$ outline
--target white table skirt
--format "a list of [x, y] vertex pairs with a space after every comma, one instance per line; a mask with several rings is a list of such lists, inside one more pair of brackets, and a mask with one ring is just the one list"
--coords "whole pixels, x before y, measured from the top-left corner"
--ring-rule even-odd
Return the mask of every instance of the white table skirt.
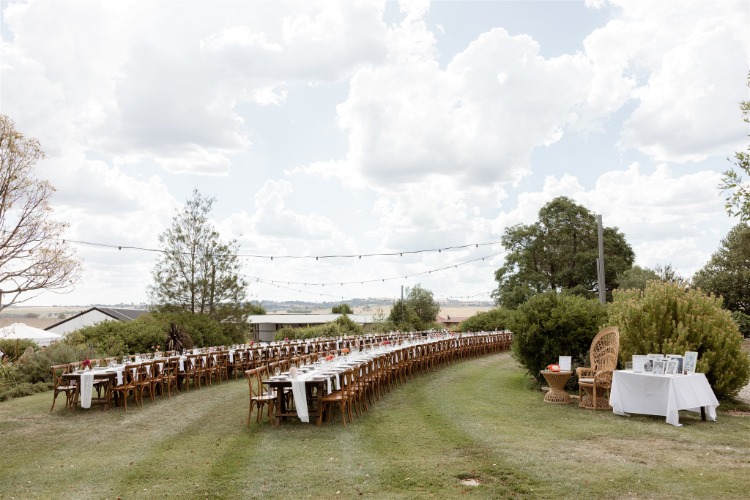
[[719, 404], [704, 374], [700, 373], [689, 375], [659, 375], [636, 373], [628, 370], [614, 371], [610, 397], [610, 404], [615, 414], [626, 416], [630, 413], [665, 416], [667, 423], [680, 427], [678, 410], [687, 410], [700, 413], [701, 406], [705, 408], [706, 417], [711, 421], [716, 421], [716, 408]]

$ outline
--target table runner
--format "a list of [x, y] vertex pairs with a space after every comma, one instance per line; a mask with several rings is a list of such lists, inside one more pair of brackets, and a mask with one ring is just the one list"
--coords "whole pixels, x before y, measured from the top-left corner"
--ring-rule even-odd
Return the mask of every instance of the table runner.
[[308, 373], [301, 373], [291, 379], [295, 405], [298, 416], [302, 422], [309, 423], [309, 415], [306, 396], [305, 383], [313, 374], [312, 372]]
[[80, 399], [81, 407], [86, 409], [90, 408], [91, 404], [91, 399], [93, 388], [94, 373], [90, 370], [86, 370], [80, 374], [80, 385], [79, 389], [80, 393]]

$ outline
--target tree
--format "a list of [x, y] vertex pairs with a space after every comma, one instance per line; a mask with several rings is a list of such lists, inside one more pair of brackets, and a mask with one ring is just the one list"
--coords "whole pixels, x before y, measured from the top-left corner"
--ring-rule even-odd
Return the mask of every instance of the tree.
[[744, 314], [750, 314], [750, 226], [745, 223], [740, 223], [731, 229], [726, 238], [721, 242], [721, 246], [717, 252], [712, 255], [708, 263], [693, 276], [693, 285], [706, 291], [722, 297], [724, 307], [731, 311], [738, 311]]
[[55, 189], [49, 182], [35, 178], [32, 171], [36, 163], [45, 156], [37, 140], [25, 137], [15, 130], [14, 121], [0, 114], [0, 311], [13, 304], [23, 302], [34, 297], [36, 292], [46, 290], [58, 292], [68, 291], [78, 281], [82, 265], [63, 237], [68, 224], [52, 220], [52, 209], [48, 201]]
[[460, 323], [460, 331], [465, 332], [493, 331], [498, 330], [507, 330], [514, 311], [509, 309], [499, 307], [483, 312], [478, 312]]
[[[517, 225], [506, 229], [501, 241], [509, 253], [505, 256], [505, 264], [494, 274], [499, 287], [493, 292], [496, 304], [515, 309], [533, 295], [549, 291], [566, 291], [590, 297], [594, 297], [598, 290], [597, 268], [598, 248], [598, 235], [596, 218], [590, 211], [566, 197], [557, 197], [540, 209], [538, 221], [531, 225]], [[634, 259], [634, 252], [618, 229], [605, 227], [603, 232], [607, 294], [617, 287], [616, 276], [621, 272], [631, 267]]]
[[[723, 173], [722, 182], [719, 186], [719, 189], [727, 192], [727, 196], [725, 206], [727, 213], [731, 216], [739, 216], [742, 222], [750, 220], [750, 184], [742, 181], [741, 171], [750, 176], [750, 145], [746, 152], [741, 151], [735, 153], [735, 157], [733, 162], [735, 167], [728, 170]], [[740, 108], [744, 122], [750, 123], [750, 100], [740, 102]], [[748, 75], [748, 86], [750, 86], [750, 72]]]
[[334, 314], [353, 314], [353, 310], [352, 309], [348, 304], [344, 303], [336, 306], [333, 306], [331, 312]]
[[674, 271], [671, 264], [662, 265], [658, 265], [653, 269], [636, 266], [621, 272], [616, 279], [619, 289], [635, 289], [644, 290], [648, 282], [653, 280], [673, 283], [679, 285], [687, 285], [687, 281]]
[[643, 290], [649, 281], [660, 279], [659, 275], [653, 270], [648, 268], [643, 268], [636, 265], [629, 269], [624, 270], [616, 277], [619, 285], [619, 289], [634, 289]]
[[393, 305], [388, 319], [393, 324], [400, 329], [409, 330], [425, 330], [433, 327], [440, 307], [434, 300], [432, 292], [421, 287], [418, 283], [413, 288], [407, 289], [407, 298], [403, 300], [399, 300]]
[[250, 305], [245, 303], [246, 283], [240, 275], [241, 267], [237, 254], [239, 246], [235, 240], [223, 244], [218, 233], [212, 226], [208, 217], [215, 199], [202, 196], [196, 189], [181, 212], [174, 217], [171, 226], [158, 237], [163, 251], [157, 261], [153, 274], [153, 284], [148, 288], [151, 301], [161, 310], [183, 309], [195, 314], [203, 314], [218, 319], [244, 323]]

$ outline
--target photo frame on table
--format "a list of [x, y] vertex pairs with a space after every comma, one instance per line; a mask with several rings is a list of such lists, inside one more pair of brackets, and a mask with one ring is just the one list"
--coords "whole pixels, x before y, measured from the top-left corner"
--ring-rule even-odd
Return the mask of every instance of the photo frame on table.
[[677, 372], [679, 362], [677, 359], [673, 358], [667, 360], [666, 368], [665, 370], [665, 374], [670, 375], [674, 375], [678, 373], [678, 370]]
[[572, 360], [572, 356], [559, 356], [559, 359], [558, 364], [560, 368], [561, 371], [569, 371], [571, 370]]
[[648, 359], [662, 359], [664, 358], [664, 354], [649, 353], [647, 356]]
[[682, 355], [668, 355], [667, 358], [669, 360], [675, 360], [677, 361], [676, 374], [683, 374], [684, 358]]
[[663, 375], [665, 374], [666, 364], [666, 360], [664, 359], [653, 359], [653, 364], [652, 373], [656, 375]]
[[647, 360], [647, 355], [632, 355], [632, 369], [634, 373], [644, 373], [644, 366]]
[[687, 351], [684, 356], [683, 369], [683, 374], [689, 375], [695, 373], [697, 363], [698, 353], [693, 351]]
[[654, 359], [652, 358], [646, 358], [646, 359], [643, 364], [643, 373], [649, 373], [649, 374], [653, 373], [653, 363]]

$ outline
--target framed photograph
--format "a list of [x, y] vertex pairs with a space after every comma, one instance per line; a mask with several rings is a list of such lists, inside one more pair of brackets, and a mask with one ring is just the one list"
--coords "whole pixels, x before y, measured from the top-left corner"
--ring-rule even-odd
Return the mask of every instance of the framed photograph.
[[698, 353], [693, 351], [687, 351], [684, 356], [683, 369], [683, 374], [689, 375], [695, 373], [697, 363]]
[[653, 365], [654, 359], [652, 358], [646, 358], [646, 359], [643, 364], [643, 373], [653, 373]]
[[653, 364], [652, 373], [656, 375], [663, 375], [665, 374], [666, 364], [666, 360], [662, 359], [653, 359]]
[[661, 354], [649, 353], [647, 356], [648, 359], [663, 359], [665, 355]]
[[677, 371], [678, 365], [679, 363], [677, 359], [671, 358], [673, 359], [668, 359], [666, 366], [665, 373], [665, 374], [670, 375], [674, 375], [678, 373]]
[[669, 355], [667, 360], [673, 360], [677, 361], [676, 374], [683, 374], [684, 358], [682, 355]]
[[632, 369], [634, 373], [644, 373], [644, 366], [647, 360], [647, 355], [632, 355]]

